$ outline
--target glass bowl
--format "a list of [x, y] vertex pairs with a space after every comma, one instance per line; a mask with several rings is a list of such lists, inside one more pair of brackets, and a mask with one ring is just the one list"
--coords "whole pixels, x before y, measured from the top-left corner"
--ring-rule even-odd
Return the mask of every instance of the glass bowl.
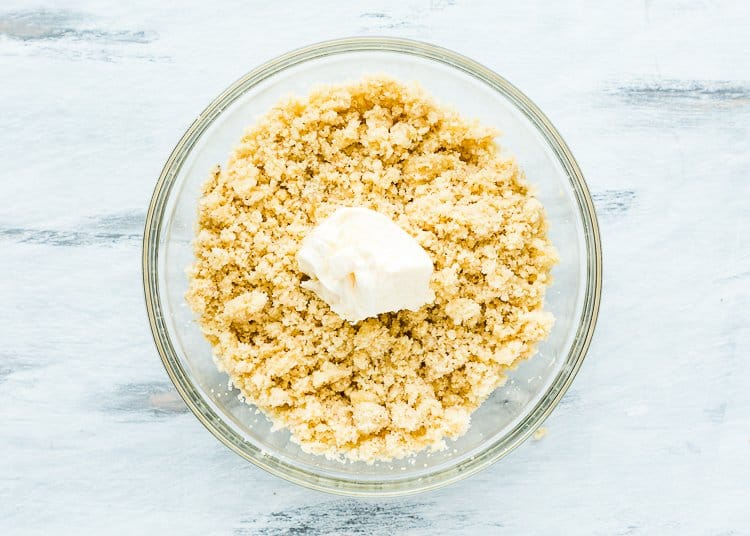
[[[561, 399], [582, 363], [595, 326], [601, 292], [601, 256], [599, 235], [593, 204], [579, 167], [561, 137], [540, 110], [521, 92], [494, 72], [471, 60], [447, 50], [419, 42], [390, 38], [354, 38], [324, 42], [288, 53], [251, 71], [218, 96], [194, 121], [170, 155], [156, 185], [146, 219], [143, 250], [143, 278], [148, 317], [159, 354], [174, 385], [193, 413], [220, 441], [241, 456], [275, 475], [311, 488], [350, 495], [396, 495], [432, 489], [473, 474], [501, 458], [531, 435]], [[550, 237], [560, 253], [560, 263], [554, 270], [554, 282], [547, 293], [546, 306], [557, 318], [549, 339], [539, 345], [537, 354], [514, 369], [506, 382], [473, 415], [469, 431], [439, 452], [423, 452], [409, 458], [385, 463], [340, 462], [305, 453], [289, 439], [288, 431], [271, 431], [271, 424], [260, 411], [238, 400], [238, 392], [228, 388], [228, 377], [215, 369], [210, 348], [184, 299], [187, 283], [185, 271], [193, 258], [191, 246], [201, 186], [214, 164], [223, 163], [247, 126], [288, 93], [306, 94], [316, 84], [355, 80], [368, 73], [384, 73], [402, 80], [418, 80], [437, 100], [502, 131], [501, 145], [517, 157], [548, 213]]]

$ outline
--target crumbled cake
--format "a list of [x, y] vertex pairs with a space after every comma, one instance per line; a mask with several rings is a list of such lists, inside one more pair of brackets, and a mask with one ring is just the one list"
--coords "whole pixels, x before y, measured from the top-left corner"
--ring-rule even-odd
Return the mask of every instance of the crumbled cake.
[[[306, 452], [369, 462], [404, 457], [425, 448], [442, 448], [446, 438], [457, 438], [468, 429], [471, 414], [505, 379], [506, 371], [535, 352], [535, 345], [548, 335], [554, 318], [542, 306], [556, 254], [547, 236], [545, 214], [514, 159], [501, 153], [496, 143], [497, 132], [435, 103], [421, 88], [378, 75], [349, 84], [320, 87], [306, 97], [289, 97], [278, 104], [245, 133], [224, 168], [216, 167], [203, 187], [187, 299], [214, 350], [217, 367], [226, 372], [247, 401], [261, 409], [278, 428], [288, 428], [294, 441]], [[351, 325], [338, 316], [317, 295], [299, 286], [305, 276], [299, 270], [294, 256], [307, 233], [337, 208], [346, 206], [364, 206], [388, 216], [419, 242], [435, 263], [431, 284], [436, 300], [415, 312], [386, 313]]]

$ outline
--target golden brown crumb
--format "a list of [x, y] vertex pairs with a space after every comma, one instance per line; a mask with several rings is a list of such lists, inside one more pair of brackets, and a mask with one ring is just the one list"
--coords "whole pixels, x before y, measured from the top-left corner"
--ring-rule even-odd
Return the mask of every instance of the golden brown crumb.
[[[214, 350], [218, 367], [226, 372], [248, 401], [264, 411], [278, 428], [285, 427], [306, 452], [369, 462], [403, 457], [427, 447], [441, 448], [445, 438], [456, 438], [467, 430], [472, 412], [505, 380], [505, 371], [534, 353], [536, 343], [548, 335], [553, 318], [541, 309], [556, 255], [547, 237], [544, 208], [531, 194], [524, 176], [514, 160], [501, 154], [494, 140], [498, 133], [437, 104], [419, 88], [382, 77], [369, 77], [357, 83], [319, 88], [304, 98], [289, 98], [279, 103], [246, 132], [224, 169], [216, 168], [204, 186], [187, 298]], [[318, 223], [341, 206], [360, 206], [376, 210], [393, 219], [431, 255], [435, 270], [431, 284], [437, 299], [417, 312], [386, 313], [352, 325], [333, 313], [325, 302], [299, 285], [303, 278], [294, 257], [304, 236]]]
[[539, 427], [534, 433], [532, 437], [534, 441], [539, 441], [544, 438], [547, 434], [548, 432], [547, 428], [543, 427]]

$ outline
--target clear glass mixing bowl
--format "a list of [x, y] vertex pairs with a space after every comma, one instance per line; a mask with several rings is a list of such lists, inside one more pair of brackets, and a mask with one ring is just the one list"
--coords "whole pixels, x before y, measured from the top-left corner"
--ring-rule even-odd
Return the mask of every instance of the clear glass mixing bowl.
[[[524, 441], [542, 422], [564, 395], [582, 362], [594, 330], [601, 292], [601, 255], [598, 229], [592, 201], [580, 170], [564, 141], [540, 110], [527, 97], [500, 76], [464, 56], [427, 44], [394, 38], [353, 38], [326, 42], [294, 51], [258, 67], [230, 86], [201, 113], [176, 146], [159, 177], [147, 216], [143, 250], [144, 288], [149, 320], [159, 354], [177, 390], [198, 419], [223, 443], [244, 458], [278, 476], [311, 488], [352, 495], [396, 495], [435, 488], [472, 474], [493, 463]], [[537, 354], [512, 372], [509, 380], [473, 414], [470, 430], [444, 450], [386, 463], [342, 463], [307, 454], [289, 440], [288, 431], [272, 432], [270, 422], [260, 412], [238, 400], [237, 392], [227, 389], [228, 377], [215, 369], [210, 349], [183, 298], [187, 285], [185, 270], [192, 260], [191, 244], [201, 184], [215, 164], [224, 162], [245, 128], [283, 96], [290, 93], [305, 94], [316, 84], [354, 80], [367, 73], [384, 73], [403, 80], [417, 80], [440, 101], [503, 131], [501, 146], [516, 155], [547, 210], [551, 238], [559, 252], [561, 261], [554, 271], [555, 280], [547, 295], [546, 306], [557, 319], [549, 339], [540, 345]]]

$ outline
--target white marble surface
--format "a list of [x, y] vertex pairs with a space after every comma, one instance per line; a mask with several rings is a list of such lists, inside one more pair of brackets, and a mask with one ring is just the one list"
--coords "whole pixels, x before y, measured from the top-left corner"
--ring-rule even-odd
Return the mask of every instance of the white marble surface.
[[[750, 330], [747, 317], [750, 306], [750, 5], [746, 2], [529, 2], [380, 0], [369, 2], [206, 2], [3, 0], [0, 4], [0, 430], [0, 534], [168, 533], [207, 534], [624, 534], [750, 535]], [[381, 34], [415, 38], [445, 46], [485, 63], [528, 93], [559, 127], [580, 163], [598, 203], [605, 258], [605, 288], [599, 326], [589, 356], [571, 390], [547, 422], [548, 436], [528, 443], [485, 472], [440, 491], [393, 500], [353, 500], [313, 492], [279, 480], [235, 456], [212, 437], [177, 399], [151, 342], [141, 292], [140, 243], [144, 215], [156, 177], [172, 147], [200, 109], [223, 88], [250, 68], [289, 49], [333, 37]]]

